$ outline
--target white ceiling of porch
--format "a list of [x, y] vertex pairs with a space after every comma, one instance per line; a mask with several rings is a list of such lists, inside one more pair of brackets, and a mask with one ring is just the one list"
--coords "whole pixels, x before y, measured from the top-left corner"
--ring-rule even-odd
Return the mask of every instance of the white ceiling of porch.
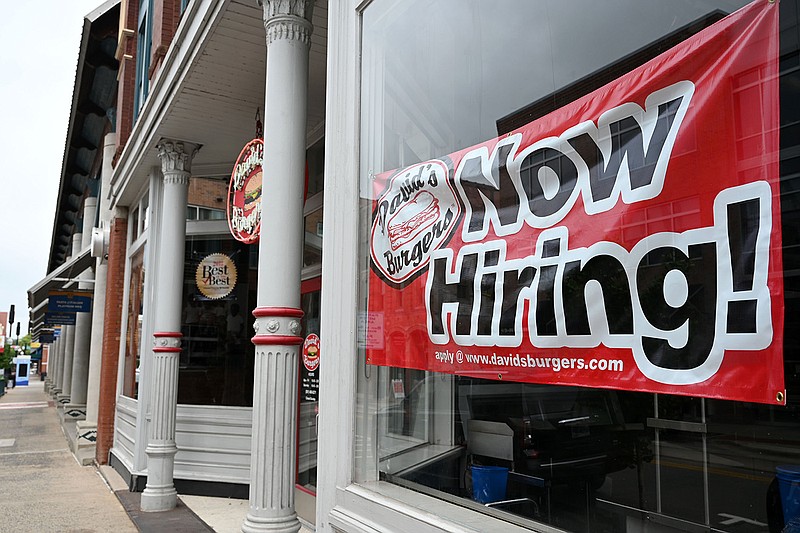
[[[172, 85], [176, 93], [170, 100], [161, 121], [157, 126], [153, 139], [168, 138], [196, 142], [203, 145], [193, 161], [193, 174], [197, 176], [221, 176], [229, 173], [242, 147], [255, 136], [255, 119], [257, 108], [264, 115], [266, 48], [266, 40], [261, 7], [253, 0], [231, 0], [202, 46], [202, 51], [194, 62], [187, 67], [184, 79]], [[327, 41], [327, 0], [316, 0], [312, 20], [314, 26], [310, 52], [307, 132], [315, 132], [324, 125], [325, 108]], [[149, 146], [134, 170], [135, 177], [128, 182], [125, 192], [120, 191], [125, 199], [130, 200], [131, 189], [138, 189], [137, 184], [144, 185], [149, 167], [159, 165], [155, 146]]]

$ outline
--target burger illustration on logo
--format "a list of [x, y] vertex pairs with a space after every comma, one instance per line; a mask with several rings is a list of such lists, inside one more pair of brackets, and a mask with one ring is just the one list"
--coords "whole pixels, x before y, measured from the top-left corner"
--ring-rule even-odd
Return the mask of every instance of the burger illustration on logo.
[[228, 195], [228, 220], [231, 233], [239, 241], [249, 244], [258, 242], [261, 217], [261, 202], [263, 173], [262, 169], [263, 153], [263, 143], [261, 139], [254, 139], [245, 146], [239, 156], [232, 172]]
[[390, 177], [388, 186], [378, 199], [374, 212], [370, 243], [372, 263], [377, 273], [387, 281], [398, 284], [407, 282], [426, 269], [431, 253], [448, 242], [461, 214], [461, 208], [448, 178], [448, 169], [442, 161], [432, 160], [406, 168]]
[[244, 187], [244, 198], [243, 211], [245, 216], [246, 216], [259, 206], [262, 192], [262, 170], [257, 170], [247, 181]]

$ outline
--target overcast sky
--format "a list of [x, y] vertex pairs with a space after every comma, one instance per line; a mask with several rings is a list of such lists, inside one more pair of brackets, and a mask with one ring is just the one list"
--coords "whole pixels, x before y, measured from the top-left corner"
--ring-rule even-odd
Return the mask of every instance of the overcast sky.
[[27, 332], [28, 322], [27, 290], [44, 277], [46, 273], [58, 186], [84, 16], [103, 3], [99, 0], [46, 0], [37, 2], [6, 2], [0, 24], [0, 158], [2, 162], [0, 177], [0, 311], [8, 311], [12, 303], [16, 308], [16, 320], [21, 322], [22, 335]]

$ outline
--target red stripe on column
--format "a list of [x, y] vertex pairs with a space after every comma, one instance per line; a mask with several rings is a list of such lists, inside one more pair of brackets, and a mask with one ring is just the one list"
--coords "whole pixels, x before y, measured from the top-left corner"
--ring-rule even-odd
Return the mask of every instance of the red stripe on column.
[[297, 308], [283, 307], [260, 307], [255, 309], [252, 313], [256, 318], [269, 317], [289, 317], [302, 318], [304, 314], [302, 310]]
[[156, 332], [152, 335], [157, 338], [165, 337], [174, 338], [180, 338], [183, 336], [182, 333], [178, 332]]
[[257, 335], [252, 338], [253, 345], [297, 345], [301, 344], [305, 341], [302, 337], [287, 335]]

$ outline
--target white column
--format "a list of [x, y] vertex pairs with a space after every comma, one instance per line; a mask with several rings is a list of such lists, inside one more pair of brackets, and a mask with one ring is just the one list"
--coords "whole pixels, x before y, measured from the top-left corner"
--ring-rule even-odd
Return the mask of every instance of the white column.
[[296, 449], [298, 346], [301, 342], [300, 278], [302, 254], [304, 177], [306, 142], [308, 56], [312, 27], [310, 22], [313, 0], [263, 0], [263, 9], [267, 43], [267, 62], [264, 136], [268, 141], [263, 166], [262, 220], [259, 247], [258, 286], [254, 344], [255, 356], [249, 511], [242, 525], [242, 532], [296, 532], [301, 528], [294, 509], [294, 490], [296, 470]]
[[[65, 405], [64, 414], [66, 419], [77, 420], [85, 419], [89, 356], [89, 348], [91, 332], [92, 311], [76, 313], [75, 340], [72, 369], [70, 401]], [[97, 197], [87, 197], [84, 202], [81, 249], [85, 249], [90, 244], [97, 208]], [[93, 283], [79, 282], [78, 286], [79, 290], [92, 290]], [[90, 280], [93, 278], [92, 270], [86, 270], [78, 278]]]
[[[61, 390], [57, 397], [59, 408], [70, 402], [72, 374], [72, 368], [74, 352], [75, 336], [75, 325], [62, 326], [62, 334], [64, 341], [64, 351], [63, 364], [61, 370]], [[82, 234], [79, 232], [75, 232], [72, 238], [72, 252], [70, 257], [77, 257], [80, 251], [80, 247], [82, 240]]]
[[152, 370], [150, 382], [152, 419], [149, 428], [147, 451], [147, 485], [141, 496], [141, 510], [149, 512], [166, 511], [175, 508], [177, 495], [173, 482], [174, 456], [177, 450], [175, 443], [175, 422], [177, 402], [178, 366], [181, 349], [181, 319], [187, 200], [191, 161], [198, 148], [195, 144], [162, 140], [158, 145], [164, 180], [157, 271], [153, 273], [156, 285], [157, 296], [154, 308], [154, 329]]
[[56, 377], [58, 369], [59, 359], [59, 353], [61, 344], [60, 337], [60, 331], [59, 334], [59, 338], [55, 339], [50, 350], [50, 356], [48, 364], [46, 383], [48, 383], [47, 393], [52, 396], [55, 394], [56, 382]]
[[65, 334], [66, 332], [64, 326], [62, 326], [59, 333], [59, 337], [57, 341], [57, 350], [55, 354], [55, 363], [52, 370], [52, 386], [50, 390], [51, 395], [55, 400], [61, 391], [62, 381], [62, 371], [64, 354], [65, 338]]
[[59, 372], [61, 380], [56, 399], [58, 403], [57, 407], [61, 407], [69, 402], [71, 387], [71, 378], [72, 360], [74, 344], [74, 326], [68, 325], [62, 326], [62, 338], [63, 344], [62, 359]]
[[[100, 376], [102, 364], [102, 352], [105, 302], [107, 281], [107, 261], [103, 258], [97, 258], [95, 266], [95, 277], [91, 331], [91, 337], [87, 386], [86, 419], [77, 423], [78, 449], [78, 455], [81, 460], [94, 457], [95, 444], [97, 437], [97, 427], [99, 403]], [[113, 171], [112, 161], [116, 147], [116, 133], [108, 133], [104, 138], [103, 159], [101, 174], [100, 199], [98, 204], [100, 228], [106, 232], [110, 226], [111, 214], [109, 207], [110, 202], [108, 192]]]

